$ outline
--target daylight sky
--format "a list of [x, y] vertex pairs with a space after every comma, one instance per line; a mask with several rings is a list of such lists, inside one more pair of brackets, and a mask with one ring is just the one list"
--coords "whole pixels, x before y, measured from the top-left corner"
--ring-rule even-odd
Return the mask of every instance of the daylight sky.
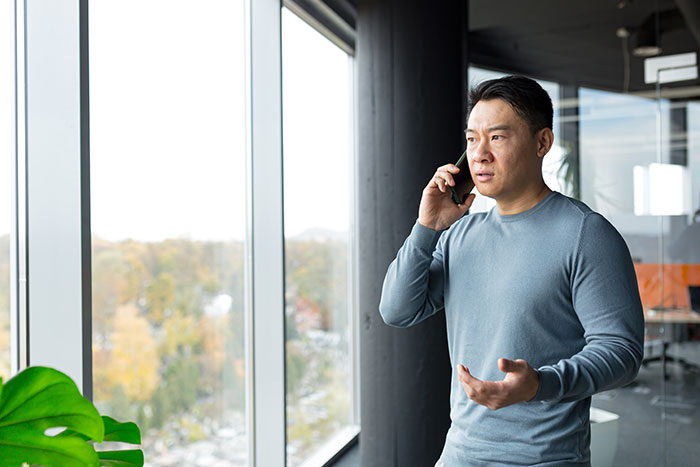
[[[217, 0], [189, 1], [175, 0], [108, 0], [90, 3], [91, 178], [92, 230], [95, 235], [112, 240], [128, 238], [153, 241], [176, 237], [209, 240], [242, 239], [245, 233], [245, 157], [246, 139], [244, 18], [243, 1]], [[351, 68], [348, 55], [286, 10], [283, 14], [284, 41], [285, 179], [285, 230], [288, 237], [316, 228], [345, 232], [349, 227], [350, 139]], [[1, 0], [0, 100], [3, 156], [12, 154], [13, 98], [12, 1]], [[10, 207], [9, 188], [0, 194], [0, 233], [9, 231]], [[1, 157], [0, 171], [4, 186], [10, 187], [10, 157]]]

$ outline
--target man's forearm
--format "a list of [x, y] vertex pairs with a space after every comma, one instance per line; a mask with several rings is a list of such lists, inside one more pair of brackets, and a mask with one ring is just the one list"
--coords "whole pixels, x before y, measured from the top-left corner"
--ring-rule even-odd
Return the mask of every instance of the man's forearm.
[[567, 402], [580, 400], [589, 397], [598, 392], [622, 386], [634, 380], [638, 372], [643, 356], [642, 343], [620, 337], [614, 338], [608, 337], [604, 339], [593, 339], [578, 353], [570, 358], [560, 360], [557, 364], [544, 366], [537, 369], [540, 377], [540, 386], [534, 400], [550, 402]]

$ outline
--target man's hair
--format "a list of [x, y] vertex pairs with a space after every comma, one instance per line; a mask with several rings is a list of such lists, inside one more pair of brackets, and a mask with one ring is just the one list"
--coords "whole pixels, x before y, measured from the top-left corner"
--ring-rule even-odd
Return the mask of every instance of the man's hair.
[[518, 116], [523, 119], [534, 133], [544, 128], [553, 129], [553, 109], [550, 97], [546, 91], [535, 81], [527, 77], [515, 75], [484, 81], [471, 89], [469, 93], [469, 104], [468, 109], [469, 115], [477, 103], [482, 100], [502, 99], [510, 104]]

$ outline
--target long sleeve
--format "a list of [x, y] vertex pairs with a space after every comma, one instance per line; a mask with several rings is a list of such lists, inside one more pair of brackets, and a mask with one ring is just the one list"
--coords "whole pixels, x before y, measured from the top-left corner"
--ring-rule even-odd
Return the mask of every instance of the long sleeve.
[[388, 268], [383, 285], [379, 310], [383, 319], [387, 324], [398, 327], [409, 327], [422, 321], [444, 308], [444, 280], [443, 263], [439, 240], [442, 233], [425, 227], [416, 221], [411, 232], [398, 252], [396, 257]]
[[576, 254], [572, 265], [571, 282], [572, 300], [575, 312], [583, 326], [586, 345], [578, 353], [555, 364], [539, 367], [540, 387], [535, 400], [551, 402], [564, 402], [580, 400], [599, 392], [621, 386], [632, 381], [636, 376], [642, 361], [644, 328], [643, 313], [633, 266], [628, 249], [619, 233], [599, 214], [591, 212], [583, 218]]

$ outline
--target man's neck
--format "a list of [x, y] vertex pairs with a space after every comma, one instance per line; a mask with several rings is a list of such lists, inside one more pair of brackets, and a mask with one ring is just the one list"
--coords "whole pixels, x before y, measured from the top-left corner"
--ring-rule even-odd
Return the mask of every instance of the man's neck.
[[516, 198], [512, 200], [496, 200], [497, 208], [500, 215], [514, 215], [528, 210], [532, 208], [548, 195], [552, 191], [543, 183], [535, 189], [534, 189], [520, 195]]

